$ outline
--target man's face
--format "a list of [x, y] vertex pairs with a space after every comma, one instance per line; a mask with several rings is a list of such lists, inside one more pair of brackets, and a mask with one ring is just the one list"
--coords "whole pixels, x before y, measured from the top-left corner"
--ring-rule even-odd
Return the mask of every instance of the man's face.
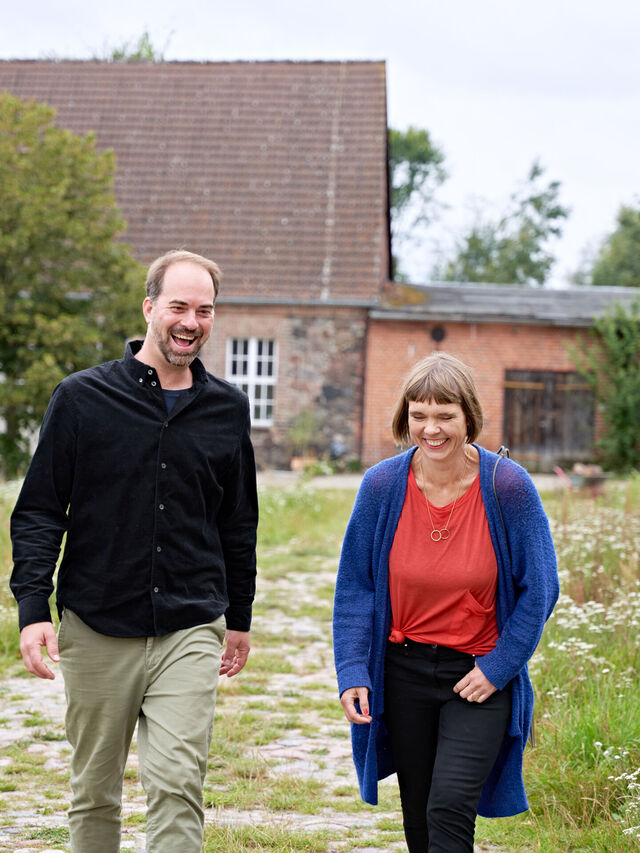
[[153, 344], [168, 363], [181, 367], [190, 365], [210, 336], [214, 315], [214, 289], [211, 277], [205, 269], [190, 261], [180, 261], [171, 265], [166, 271], [161, 294], [153, 303], [147, 297], [144, 301], [143, 309]]

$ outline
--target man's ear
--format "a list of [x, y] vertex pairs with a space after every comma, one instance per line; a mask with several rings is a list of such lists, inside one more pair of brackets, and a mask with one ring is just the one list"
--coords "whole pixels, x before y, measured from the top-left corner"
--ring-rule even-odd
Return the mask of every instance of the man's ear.
[[149, 323], [151, 319], [151, 316], [153, 308], [153, 303], [149, 297], [145, 297], [143, 301], [142, 306], [143, 314], [147, 323]]

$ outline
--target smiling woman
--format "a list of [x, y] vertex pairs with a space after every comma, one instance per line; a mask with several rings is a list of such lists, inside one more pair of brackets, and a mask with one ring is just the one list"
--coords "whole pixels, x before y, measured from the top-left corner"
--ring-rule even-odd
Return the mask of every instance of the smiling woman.
[[[528, 808], [522, 777], [522, 757], [531, 722], [533, 696], [526, 665], [535, 648], [558, 595], [556, 561], [548, 523], [535, 487], [524, 469], [474, 443], [483, 425], [482, 411], [470, 369], [450, 355], [438, 351], [419, 362], [406, 379], [392, 420], [395, 442], [413, 445], [409, 451], [372, 467], [364, 477], [345, 536], [336, 586], [334, 613], [334, 645], [337, 675], [344, 713], [352, 725], [353, 754], [363, 800], [376, 804], [378, 780], [396, 771], [400, 788], [405, 836], [410, 853], [425, 853], [432, 849], [472, 853], [476, 814], [492, 817], [515, 814]], [[369, 614], [365, 624], [353, 614]]]

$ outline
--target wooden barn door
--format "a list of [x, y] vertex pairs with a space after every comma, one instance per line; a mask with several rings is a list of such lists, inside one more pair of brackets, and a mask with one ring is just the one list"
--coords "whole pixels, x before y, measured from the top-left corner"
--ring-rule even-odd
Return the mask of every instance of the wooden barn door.
[[593, 449], [594, 417], [594, 404], [592, 392], [577, 373], [508, 370], [505, 375], [504, 390], [504, 437], [513, 457], [533, 470], [552, 470], [553, 466], [571, 461], [590, 459]]

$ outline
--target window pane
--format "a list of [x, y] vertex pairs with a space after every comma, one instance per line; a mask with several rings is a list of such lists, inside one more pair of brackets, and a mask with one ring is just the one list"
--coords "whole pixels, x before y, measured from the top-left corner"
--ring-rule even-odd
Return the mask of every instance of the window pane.
[[274, 339], [242, 338], [232, 338], [228, 344], [228, 374], [226, 378], [243, 390], [249, 397], [253, 421], [263, 425], [267, 425], [273, 421], [274, 406], [276, 365], [275, 367], [275, 343]]

